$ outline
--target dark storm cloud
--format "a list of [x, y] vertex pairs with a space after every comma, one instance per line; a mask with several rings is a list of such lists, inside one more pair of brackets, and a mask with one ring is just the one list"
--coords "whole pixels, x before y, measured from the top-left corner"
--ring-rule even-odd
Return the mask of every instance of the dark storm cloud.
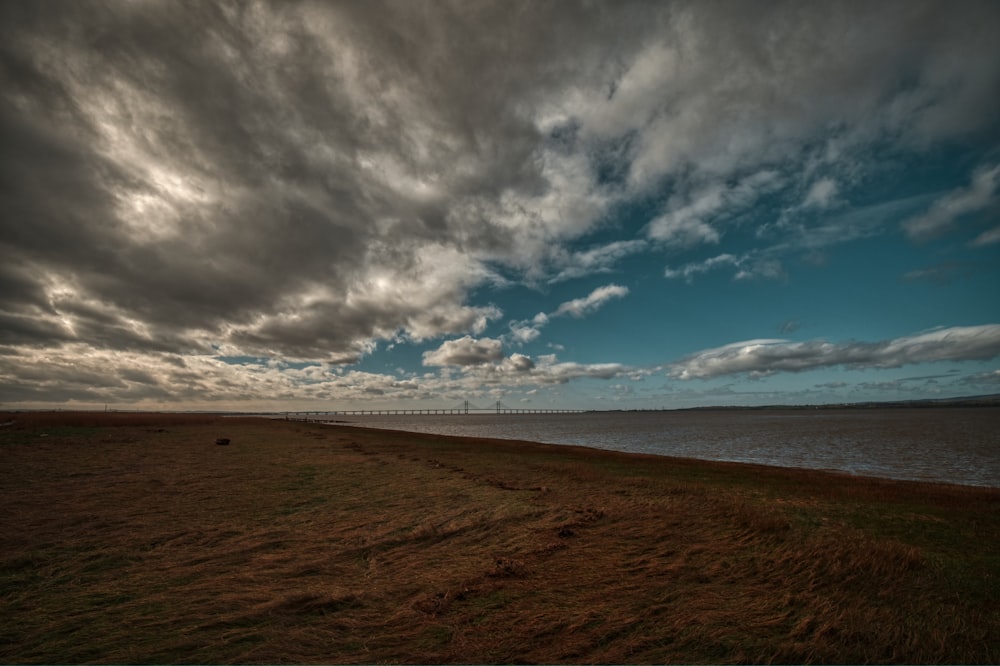
[[[4, 292], [5, 310], [52, 311], [52, 290], [108, 304], [120, 317], [140, 320], [179, 351], [206, 351], [208, 343], [232, 341], [260, 351], [306, 355], [357, 351], [367, 340], [407, 328], [416, 314], [371, 304], [354, 308], [342, 296], [364, 284], [371, 266], [413, 267], [415, 250], [431, 242], [504, 260], [511, 249], [513, 230], [495, 225], [489, 207], [502, 192], [539, 193], [549, 186], [537, 167], [539, 132], [524, 108], [546, 87], [563, 85], [583, 63], [554, 56], [568, 49], [594, 64], [593, 51], [576, 47], [603, 40], [641, 18], [623, 7], [609, 21], [553, 4], [532, 5], [411, 3], [153, 3], [135, 5], [108, 3], [5, 4], [3, 20], [2, 85], [3, 264], [24, 268], [4, 275], [14, 288]], [[444, 316], [440, 333], [460, 331], [476, 318], [463, 309], [463, 288], [444, 294], [457, 315]], [[60, 312], [82, 322], [80, 334], [115, 323], [66, 306]], [[321, 286], [322, 306], [303, 306], [297, 295]], [[268, 319], [293, 310], [305, 325], [284, 327]], [[467, 202], [459, 217], [448, 206], [457, 199]]]
[[[255, 138], [240, 129], [257, 114], [256, 95], [237, 86], [231, 73], [208, 51], [213, 31], [227, 26], [207, 4], [132, 14], [124, 5], [111, 10], [79, 4], [53, 6], [66, 12], [40, 12], [4, 25], [21, 29], [4, 42], [15, 47], [4, 53], [5, 122], [4, 197], [5, 256], [31, 264], [37, 281], [32, 294], [37, 298], [44, 282], [63, 281], [73, 297], [100, 299], [157, 328], [213, 328], [226, 321], [246, 319], [300, 279], [300, 272], [286, 270], [292, 257], [307, 269], [322, 261], [310, 247], [351, 248], [352, 234], [331, 243], [337, 227], [305, 206], [253, 197], [205, 207], [189, 206], [172, 195], [166, 176], [246, 189], [260, 187], [266, 177], [260, 146], [270, 139], [266, 132]], [[164, 198], [178, 229], [167, 237], [143, 238], [152, 210], [121, 211], [122, 198]]]
[[[495, 306], [469, 304], [470, 292], [484, 284], [568, 279], [604, 271], [631, 254], [721, 238], [716, 222], [775, 188], [802, 188], [810, 206], [836, 204], [839, 183], [874, 140], [913, 147], [977, 134], [1000, 110], [996, 3], [905, 3], [741, 4], [618, 2], [100, 2], [2, 3], [0, 15], [0, 344], [26, 366], [43, 363], [32, 350], [63, 350], [69, 373], [72, 355], [88, 350], [135, 352], [163, 365], [173, 354], [271, 356], [343, 363], [356, 361], [382, 341], [476, 334], [503, 314]], [[643, 237], [573, 246], [602, 225], [616, 204], [645, 197], [664, 201]], [[811, 160], [828, 170], [817, 182], [793, 184], [791, 160]], [[781, 274], [777, 260], [755, 267], [726, 253], [741, 272]], [[932, 227], [951, 223], [937, 208], [925, 215]], [[553, 364], [568, 376], [588, 376], [592, 369]], [[170, 386], [166, 370], [136, 369]], [[4, 382], [20, 381], [13, 366]]]

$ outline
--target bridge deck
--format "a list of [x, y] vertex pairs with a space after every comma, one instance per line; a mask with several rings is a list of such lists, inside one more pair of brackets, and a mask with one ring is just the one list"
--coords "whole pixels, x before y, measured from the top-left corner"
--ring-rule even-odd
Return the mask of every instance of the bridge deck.
[[515, 415], [528, 414], [556, 414], [583, 413], [589, 410], [567, 409], [549, 409], [509, 408], [505, 406], [496, 408], [486, 409], [461, 407], [455, 408], [421, 409], [380, 409], [283, 412], [287, 420], [320, 420], [326, 417], [336, 416], [383, 415], [457, 415], [480, 414]]

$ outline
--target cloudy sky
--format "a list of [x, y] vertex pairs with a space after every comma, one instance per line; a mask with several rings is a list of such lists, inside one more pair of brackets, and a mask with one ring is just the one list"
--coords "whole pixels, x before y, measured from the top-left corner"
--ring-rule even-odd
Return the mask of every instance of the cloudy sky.
[[197, 2], [147, 0], [100, 2], [3, 2], [0, 24], [0, 408], [39, 407], [270, 409], [490, 406], [499, 398], [510, 407], [643, 408], [906, 399], [1000, 393], [1000, 2], [637, 2], [505, 1]]

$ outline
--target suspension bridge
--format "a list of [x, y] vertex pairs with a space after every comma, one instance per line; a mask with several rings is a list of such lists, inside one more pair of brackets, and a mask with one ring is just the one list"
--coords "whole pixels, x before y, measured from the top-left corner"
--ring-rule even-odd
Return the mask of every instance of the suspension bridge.
[[345, 409], [333, 410], [288, 411], [284, 413], [286, 420], [323, 420], [329, 417], [338, 416], [405, 415], [458, 415], [481, 414], [514, 415], [531, 414], [557, 414], [582, 413], [590, 410], [574, 409], [546, 408], [516, 408], [510, 407], [498, 400], [493, 406], [485, 408], [474, 405], [466, 400], [461, 404], [456, 406], [439, 408], [420, 408]]

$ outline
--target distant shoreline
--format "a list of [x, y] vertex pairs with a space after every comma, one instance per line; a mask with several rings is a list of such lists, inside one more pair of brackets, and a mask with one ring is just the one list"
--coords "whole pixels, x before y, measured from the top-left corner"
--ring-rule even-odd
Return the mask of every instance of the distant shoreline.
[[730, 410], [789, 410], [838, 409], [872, 409], [961, 407], [965, 408], [974, 407], [1000, 407], [1000, 394], [989, 395], [934, 399], [926, 399], [899, 401], [843, 403], [827, 403], [815, 405], [774, 405], [752, 406], [713, 406], [682, 408], [675, 411]]
[[[826, 410], [843, 409], [843, 410], [949, 408], [979, 408], [1000, 407], [1000, 393], [987, 395], [921, 399], [898, 401], [875, 401], [844, 403], [744, 405], [719, 405], [667, 408], [618, 409], [586, 409], [578, 413], [602, 413], [705, 411]], [[304, 410], [280, 410], [250, 411], [228, 410], [181, 410], [136, 408], [90, 409], [74, 408], [70, 409], [46, 407], [42, 408], [1, 408], [0, 413], [10, 414], [23, 413], [71, 413], [75, 412], [90, 413], [149, 413], [240, 416], [280, 416], [288, 414], [311, 414], [336, 413], [342, 411], [362, 411], [346, 408], [312, 408]], [[372, 408], [363, 411], [405, 411], [405, 408]], [[482, 414], [491, 414], [491, 410], [482, 410]]]

